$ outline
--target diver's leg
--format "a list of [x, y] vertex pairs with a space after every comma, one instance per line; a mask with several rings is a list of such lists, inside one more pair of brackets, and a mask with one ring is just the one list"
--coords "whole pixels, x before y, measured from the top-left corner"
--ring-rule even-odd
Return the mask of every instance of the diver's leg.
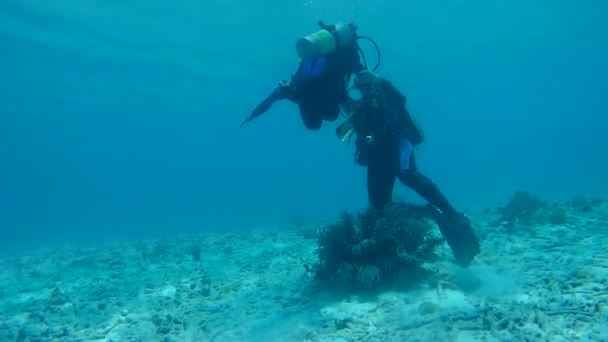
[[377, 210], [384, 210], [387, 204], [392, 201], [392, 195], [396, 174], [394, 164], [395, 159], [392, 146], [379, 146], [372, 151], [368, 152], [367, 171], [367, 181], [368, 195], [371, 206]]
[[439, 189], [432, 181], [417, 171], [410, 169], [406, 169], [401, 171], [398, 177], [401, 182], [413, 190], [438, 209], [449, 218], [454, 218], [459, 214]]
[[300, 110], [300, 114], [304, 124], [308, 130], [318, 130], [321, 128], [323, 119], [314, 108], [300, 104], [299, 106]]
[[326, 107], [324, 115], [324, 120], [332, 122], [337, 120], [339, 116], [340, 109], [339, 106], [331, 106], [327, 108]]
[[441, 192], [437, 186], [429, 179], [420, 173], [417, 169], [412, 145], [406, 137], [399, 137], [399, 151], [400, 171], [398, 177], [401, 182], [413, 190], [430, 203], [450, 218], [456, 216], [457, 212], [447, 199]]
[[394, 182], [395, 178], [394, 174], [388, 173], [386, 169], [371, 162], [367, 167], [367, 184], [369, 201], [372, 207], [377, 210], [384, 210], [387, 204], [391, 202], [392, 198], [392, 193], [394, 186]]
[[453, 207], [435, 184], [429, 179], [417, 171], [415, 162], [413, 152], [408, 153], [406, 144], [401, 144], [400, 152], [401, 162], [401, 171], [398, 177], [402, 183], [412, 189], [431, 204], [436, 209], [431, 213], [432, 218], [436, 221], [444, 237], [450, 246], [458, 263], [463, 267], [467, 267], [475, 256], [480, 253], [478, 241], [467, 218]]

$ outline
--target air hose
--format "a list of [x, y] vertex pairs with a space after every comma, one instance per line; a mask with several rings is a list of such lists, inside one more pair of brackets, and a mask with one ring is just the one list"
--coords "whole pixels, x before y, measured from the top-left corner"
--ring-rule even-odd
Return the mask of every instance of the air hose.
[[[378, 58], [377, 62], [375, 66], [371, 71], [376, 71], [380, 65], [381, 63], [381, 53], [378, 45], [373, 39], [366, 36], [357, 36], [356, 39], [359, 40], [359, 39], [366, 40], [372, 43], [374, 46], [377, 52]], [[364, 64], [366, 69], [369, 69], [365, 55], [360, 47], [359, 46], [359, 50], [363, 59]]]

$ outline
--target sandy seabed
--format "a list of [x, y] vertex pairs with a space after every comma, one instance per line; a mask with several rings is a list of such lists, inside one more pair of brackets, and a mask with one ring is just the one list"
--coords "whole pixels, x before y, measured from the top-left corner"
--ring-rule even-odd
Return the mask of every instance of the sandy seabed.
[[415, 289], [348, 293], [342, 290], [329, 291], [315, 286], [303, 264], [316, 262], [317, 240], [305, 233], [312, 226], [268, 228], [244, 233], [209, 234], [137, 241], [120, 241], [93, 246], [74, 245], [54, 246], [3, 255], [0, 261], [0, 341], [415, 341], [608, 341], [608, 201], [604, 201], [585, 212], [566, 206], [568, 221], [560, 224], [506, 226], [490, 224], [498, 219], [495, 210], [468, 213], [480, 238], [482, 252], [466, 271], [450, 263], [451, 252], [446, 245], [439, 250], [439, 259], [423, 266], [435, 272], [440, 281], [424, 282]]

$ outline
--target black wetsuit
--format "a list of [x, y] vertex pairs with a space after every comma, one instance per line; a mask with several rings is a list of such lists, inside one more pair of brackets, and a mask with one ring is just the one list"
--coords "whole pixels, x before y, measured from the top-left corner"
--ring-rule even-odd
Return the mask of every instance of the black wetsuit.
[[358, 102], [353, 113], [353, 120], [356, 136], [356, 158], [359, 163], [367, 167], [367, 181], [368, 195], [371, 206], [378, 210], [383, 210], [387, 204], [391, 202], [395, 179], [398, 178], [402, 183], [415, 191], [432, 205], [429, 214], [438, 224], [444, 236], [452, 248], [459, 264], [466, 267], [479, 252], [479, 245], [467, 219], [454, 208], [433, 182], [418, 171], [414, 157], [414, 147], [423, 141], [424, 137], [421, 131], [417, 128], [405, 106], [405, 97], [389, 82], [383, 79], [380, 98], [364, 98]]

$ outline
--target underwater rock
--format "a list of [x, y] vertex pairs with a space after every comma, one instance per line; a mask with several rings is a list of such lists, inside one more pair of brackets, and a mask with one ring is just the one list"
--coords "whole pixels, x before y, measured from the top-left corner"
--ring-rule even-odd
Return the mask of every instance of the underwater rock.
[[166, 244], [161, 242], [158, 242], [153, 248], [150, 252], [145, 254], [144, 257], [154, 259], [166, 257], [169, 253], [171, 247]]
[[298, 235], [305, 239], [317, 239], [318, 237], [319, 231], [319, 227], [318, 225], [310, 224], [305, 224], [300, 226], [296, 226], [296, 230], [295, 230]]
[[50, 295], [49, 301], [48, 304], [56, 306], [60, 306], [69, 302], [69, 297], [62, 292], [59, 288], [55, 286], [52, 291]]
[[209, 287], [207, 286], [203, 286], [200, 291], [200, 295], [203, 297], [207, 297], [210, 296], [210, 292], [211, 292]]
[[573, 198], [571, 202], [570, 203], [573, 209], [580, 212], [588, 212], [592, 211], [591, 201], [588, 199], [584, 197], [580, 196]]
[[543, 340], [546, 338], [546, 334], [537, 324], [531, 323], [525, 323], [521, 329], [520, 336], [524, 337], [527, 340]]
[[566, 210], [560, 207], [556, 207], [551, 210], [551, 211], [548, 216], [548, 219], [551, 224], [558, 225], [567, 223], [567, 217]]
[[200, 261], [201, 255], [201, 247], [199, 246], [192, 246], [189, 251], [190, 251], [191, 256], [192, 254], [193, 261], [198, 262]]
[[426, 301], [419, 305], [418, 309], [418, 313], [423, 316], [426, 315], [432, 314], [440, 310], [440, 306], [434, 303], [427, 301]]
[[182, 319], [176, 316], [169, 314], [155, 314], [150, 317], [152, 322], [156, 327], [156, 333], [161, 335], [165, 335], [178, 333], [183, 330], [187, 329], [186, 322]]
[[337, 319], [334, 321], [336, 330], [342, 330], [348, 327], [348, 324], [353, 322], [352, 318], [343, 318], [341, 319]]
[[593, 199], [582, 196], [578, 196], [573, 198], [570, 202], [570, 206], [576, 211], [582, 213], [587, 213], [592, 212], [602, 205], [603, 200], [598, 198], [593, 198]]

